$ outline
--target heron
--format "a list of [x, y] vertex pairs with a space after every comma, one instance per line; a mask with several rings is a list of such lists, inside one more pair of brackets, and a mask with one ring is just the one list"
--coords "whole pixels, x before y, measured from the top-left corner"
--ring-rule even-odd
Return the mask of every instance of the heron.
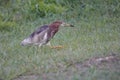
[[68, 27], [75, 27], [71, 24], [67, 23], [63, 21], [55, 21], [47, 25], [44, 25], [38, 28], [31, 34], [21, 42], [22, 47], [23, 46], [28, 45], [38, 45], [40, 47], [44, 45], [48, 45], [51, 46], [50, 41], [55, 35], [59, 30], [59, 27], [63, 27], [61, 26]]

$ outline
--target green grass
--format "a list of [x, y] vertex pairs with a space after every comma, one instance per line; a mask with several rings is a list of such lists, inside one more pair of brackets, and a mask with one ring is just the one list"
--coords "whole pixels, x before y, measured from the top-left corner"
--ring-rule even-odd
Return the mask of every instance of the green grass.
[[[53, 45], [62, 45], [65, 47], [62, 49], [52, 49], [46, 46], [45, 46], [41, 48], [34, 46], [25, 46], [27, 47], [20, 46], [20, 42], [31, 33], [35, 29], [37, 25], [41, 25], [49, 23], [53, 21], [54, 21], [55, 17], [53, 16], [52, 18], [50, 17], [42, 19], [39, 19], [31, 23], [25, 23], [21, 25], [17, 25], [14, 29], [9, 32], [4, 31], [0, 32], [0, 79], [7, 80], [11, 80], [19, 76], [19, 75], [34, 74], [40, 75], [47, 74], [50, 79], [55, 80], [64, 80], [69, 79], [69, 77], [73, 80], [108, 80], [106, 79], [113, 80], [118, 80], [119, 75], [120, 73], [120, 69], [117, 73], [113, 71], [107, 70], [100, 70], [96, 68], [90, 68], [86, 70], [86, 74], [84, 75], [78, 70], [76, 70], [73, 66], [70, 70], [70, 75], [72, 76], [68, 76], [66, 72], [62, 72], [62, 71], [67, 69], [67, 66], [73, 63], [80, 62], [85, 61], [83, 60], [89, 59], [93, 57], [102, 57], [108, 55], [112, 53], [119, 55], [120, 51], [120, 18], [114, 18], [116, 17], [111, 18], [107, 17], [91, 17], [87, 19], [83, 18], [77, 20], [73, 19], [69, 20], [65, 20], [64, 18], [58, 16], [59, 19], [64, 20], [70, 23], [72, 23], [76, 26], [73, 28], [61, 28], [61, 29], [55, 36], [51, 41], [52, 46]], [[57, 74], [55, 75], [50, 75], [50, 73]], [[42, 80], [40, 76], [39, 79], [41, 79]]]

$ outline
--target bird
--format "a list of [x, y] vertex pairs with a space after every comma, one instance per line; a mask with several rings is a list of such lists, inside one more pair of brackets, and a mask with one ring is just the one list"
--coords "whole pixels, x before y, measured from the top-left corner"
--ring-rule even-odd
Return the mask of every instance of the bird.
[[[67, 23], [66, 22], [57, 20], [58, 21], [55, 21], [47, 25], [44, 25], [38, 28], [31, 34], [26, 38], [25, 39], [21, 41], [21, 45], [23, 46], [30, 45], [38, 45], [40, 47], [44, 45], [48, 45], [51, 46], [50, 41], [55, 35], [59, 30], [59, 27], [63, 27], [61, 26], [68, 27], [75, 27], [71, 24]], [[55, 48], [54, 46], [53, 48]]]

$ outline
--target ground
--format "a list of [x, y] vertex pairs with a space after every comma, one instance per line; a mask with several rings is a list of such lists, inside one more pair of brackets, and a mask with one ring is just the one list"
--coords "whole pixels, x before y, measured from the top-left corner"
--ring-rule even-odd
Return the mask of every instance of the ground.
[[[103, 57], [93, 58], [83, 61], [84, 62], [79, 62], [68, 65], [67, 68], [63, 69], [65, 70], [61, 70], [58, 72], [52, 72], [44, 73], [40, 75], [41, 74], [29, 74], [31, 73], [26, 74], [22, 74], [15, 78], [14, 80], [57, 80], [55, 79], [60, 80], [81, 80], [79, 79], [83, 80], [90, 79], [85, 77], [89, 77], [87, 76], [90, 75], [93, 76], [91, 78], [90, 80], [102, 80], [102, 78], [104, 79], [108, 79], [112, 80], [114, 79], [119, 80], [120, 78], [120, 76], [115, 76], [114, 73], [119, 73], [116, 75], [119, 75], [120, 73], [120, 56], [114, 55], [108, 55], [110, 56]], [[92, 73], [92, 75], [91, 74], [91, 72], [89, 71], [93, 70]], [[96, 70], [96, 71], [94, 70], [95, 68]], [[95, 73], [97, 72], [98, 74]], [[75, 76], [76, 74], [76, 78]]]

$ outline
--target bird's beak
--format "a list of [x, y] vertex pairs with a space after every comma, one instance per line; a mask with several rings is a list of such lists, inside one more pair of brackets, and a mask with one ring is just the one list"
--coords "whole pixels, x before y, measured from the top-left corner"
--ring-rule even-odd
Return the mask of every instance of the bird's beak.
[[62, 23], [61, 26], [68, 27], [74, 27], [74, 25], [67, 23]]
[[74, 25], [70, 24], [70, 27], [74, 27]]

